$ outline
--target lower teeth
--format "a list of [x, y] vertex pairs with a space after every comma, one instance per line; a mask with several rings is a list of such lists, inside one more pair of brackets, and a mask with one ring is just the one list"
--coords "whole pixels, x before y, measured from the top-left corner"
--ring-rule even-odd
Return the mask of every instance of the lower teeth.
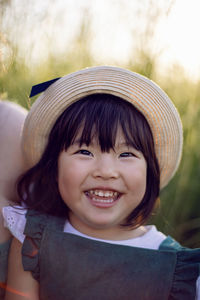
[[108, 200], [102, 200], [94, 198], [92, 198], [93, 201], [103, 203], [111, 203], [115, 200], [112, 199]]

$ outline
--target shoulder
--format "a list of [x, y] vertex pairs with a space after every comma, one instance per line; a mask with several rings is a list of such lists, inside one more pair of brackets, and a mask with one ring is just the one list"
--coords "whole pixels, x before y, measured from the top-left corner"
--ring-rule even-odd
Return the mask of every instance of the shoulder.
[[144, 248], [148, 248], [154, 250], [158, 250], [161, 244], [167, 237], [166, 235], [159, 231], [157, 229], [154, 225], [150, 225], [148, 226], [144, 226], [145, 230], [145, 233], [139, 237], [135, 239], [134, 243], [136, 244], [133, 246], [136, 246]]
[[163, 251], [174, 252], [176, 257], [176, 261], [174, 273], [174, 281], [172, 289], [175, 295], [179, 290], [183, 290], [184, 293], [186, 293], [187, 289], [191, 289], [192, 283], [195, 287], [196, 284], [196, 299], [200, 300], [200, 248], [192, 249], [181, 246], [177, 241], [172, 238], [173, 237], [168, 236], [160, 245], [159, 250]]
[[43, 213], [38, 212], [33, 210], [27, 210], [26, 208], [19, 206], [7, 206], [2, 209], [2, 211], [4, 222], [4, 227], [6, 227], [15, 238], [22, 243], [24, 242], [25, 236], [39, 231], [42, 232], [44, 228], [48, 226], [48, 228], [63, 229], [65, 220], [62, 218], [57, 217]]
[[27, 210], [22, 207], [18, 206], [7, 206], [2, 209], [2, 210], [4, 221], [4, 225], [11, 233], [16, 239], [22, 243], [23, 243], [25, 237], [23, 233], [25, 228], [26, 222], [26, 216]]

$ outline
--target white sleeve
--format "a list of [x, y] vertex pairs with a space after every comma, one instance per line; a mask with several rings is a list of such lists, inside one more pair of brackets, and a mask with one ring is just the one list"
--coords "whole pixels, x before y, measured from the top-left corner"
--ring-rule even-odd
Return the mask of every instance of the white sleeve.
[[4, 221], [4, 226], [10, 231], [12, 235], [22, 243], [23, 243], [25, 236], [23, 233], [25, 228], [26, 222], [26, 218], [25, 213], [26, 215], [27, 210], [19, 206], [11, 207], [13, 206], [7, 206], [2, 209]]
[[200, 276], [199, 276], [196, 283], [197, 287], [196, 300], [200, 300]]

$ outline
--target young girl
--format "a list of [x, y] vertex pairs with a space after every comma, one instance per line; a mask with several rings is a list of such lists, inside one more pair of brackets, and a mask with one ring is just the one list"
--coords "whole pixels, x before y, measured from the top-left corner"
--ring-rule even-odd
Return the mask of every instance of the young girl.
[[5, 300], [26, 299], [86, 300], [151, 299], [200, 299], [199, 284], [200, 249], [185, 249], [170, 237], [166, 237], [153, 226], [144, 225], [154, 209], [161, 188], [167, 185], [177, 169], [180, 161], [182, 149], [182, 128], [179, 114], [170, 99], [156, 84], [141, 75], [115, 67], [96, 67], [86, 69], [40, 85], [33, 87], [31, 96], [43, 91], [42, 95], [34, 103], [25, 122], [22, 144], [24, 153], [29, 169], [21, 178], [18, 184], [18, 190], [22, 203], [28, 210], [12, 207], [4, 208], [4, 216], [7, 226], [15, 237], [12, 242], [9, 263], [8, 289]]
[[7, 261], [11, 238], [11, 234], [3, 225], [2, 208], [7, 205], [17, 200], [16, 181], [20, 174], [25, 171], [25, 167], [22, 154], [20, 141], [22, 128], [27, 112], [25, 109], [14, 103], [7, 101], [0, 101], [0, 139], [1, 143], [0, 150], [0, 299], [4, 299], [5, 286], [7, 273]]

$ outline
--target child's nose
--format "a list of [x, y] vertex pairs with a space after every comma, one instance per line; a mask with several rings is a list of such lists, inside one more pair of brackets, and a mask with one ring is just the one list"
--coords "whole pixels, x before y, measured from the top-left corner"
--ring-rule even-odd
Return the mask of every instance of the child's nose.
[[93, 174], [94, 177], [104, 178], [102, 179], [118, 178], [119, 176], [119, 171], [117, 167], [117, 164], [115, 160], [110, 153], [103, 153], [100, 158], [96, 162]]

